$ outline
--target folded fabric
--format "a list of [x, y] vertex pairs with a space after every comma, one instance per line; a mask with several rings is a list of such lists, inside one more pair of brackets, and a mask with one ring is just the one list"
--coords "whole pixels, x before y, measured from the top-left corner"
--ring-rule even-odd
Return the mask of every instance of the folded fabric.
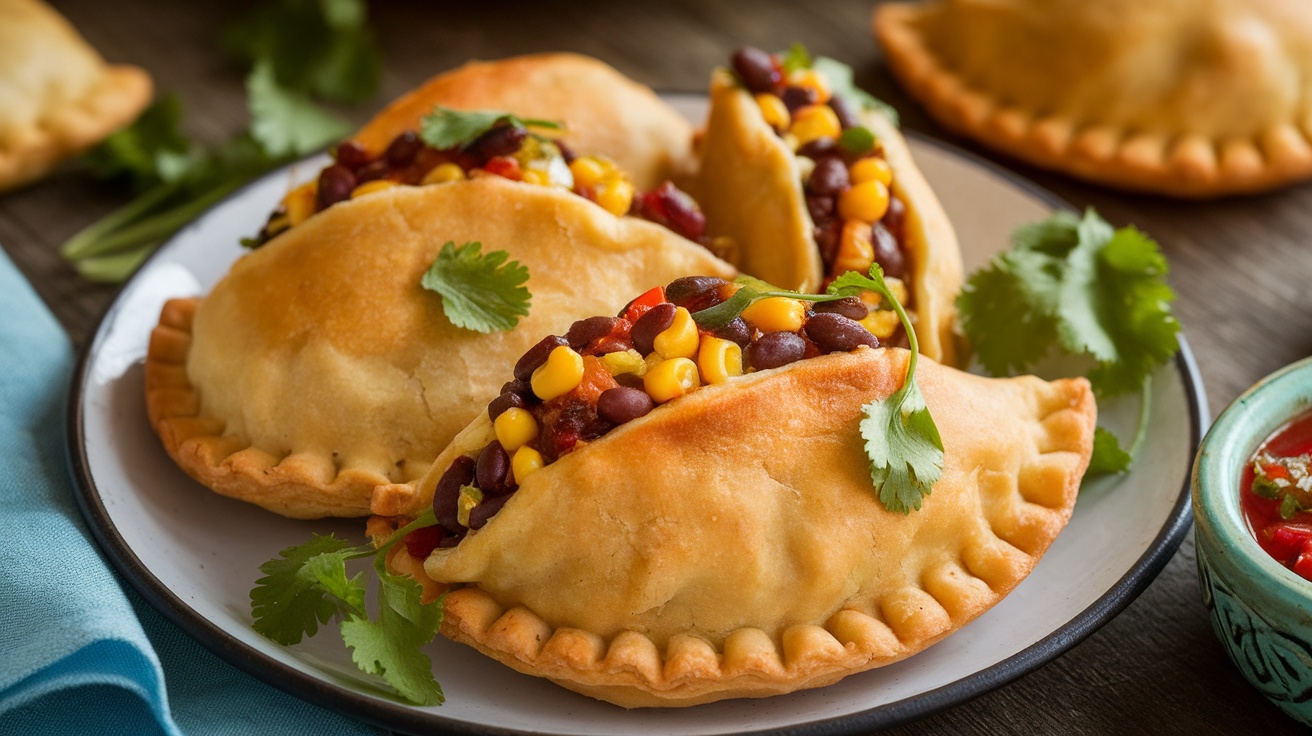
[[382, 731], [306, 703], [256, 680], [214, 656], [128, 591], [100, 556], [76, 507], [64, 453], [66, 391], [72, 364], [72, 349], [61, 328], [8, 258], [0, 251], [0, 446], [0, 535], [6, 542], [0, 546], [0, 733], [41, 733], [208, 734], [237, 733], [374, 734]]

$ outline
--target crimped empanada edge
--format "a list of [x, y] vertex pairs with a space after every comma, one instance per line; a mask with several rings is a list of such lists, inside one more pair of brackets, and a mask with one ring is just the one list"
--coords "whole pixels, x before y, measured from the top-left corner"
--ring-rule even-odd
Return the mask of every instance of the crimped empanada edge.
[[1172, 136], [1151, 132], [1122, 131], [1106, 125], [1082, 127], [1075, 121], [1053, 116], [1041, 117], [1008, 104], [972, 87], [955, 71], [944, 67], [924, 43], [915, 22], [925, 10], [922, 6], [900, 3], [877, 6], [872, 17], [873, 31], [896, 78], [942, 125], [1026, 162], [1108, 186], [1141, 192], [1200, 199], [1265, 191], [1312, 176], [1312, 143], [1306, 133], [1290, 122], [1274, 127], [1252, 138], [1237, 138], [1216, 142], [1199, 135]]

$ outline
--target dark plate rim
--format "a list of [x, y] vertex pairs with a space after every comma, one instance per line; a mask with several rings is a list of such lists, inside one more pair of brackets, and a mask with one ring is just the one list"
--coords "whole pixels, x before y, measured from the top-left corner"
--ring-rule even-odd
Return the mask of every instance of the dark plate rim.
[[[109, 516], [90, 471], [84, 440], [84, 395], [92, 356], [96, 354], [136, 275], [128, 281], [97, 323], [92, 338], [80, 354], [72, 377], [67, 408], [67, 460], [75, 485], [75, 499], [95, 539], [113, 566], [152, 607], [220, 658], [268, 684], [321, 707], [387, 729], [419, 734], [437, 727], [451, 732], [478, 735], [533, 733], [479, 725], [363, 695], [284, 664], [255, 651], [191, 608], [150, 572], [119, 533]], [[784, 728], [738, 732], [737, 736], [772, 734], [795, 736], [833, 736], [865, 733], [917, 720], [973, 699], [1009, 683], [1057, 658], [1115, 617], [1146, 589], [1178, 549], [1191, 525], [1189, 471], [1208, 422], [1206, 396], [1193, 354], [1182, 333], [1174, 362], [1181, 376], [1190, 414], [1189, 451], [1183, 485], [1167, 521], [1144, 553], [1117, 583], [1089, 607], [1033, 645], [985, 669], [922, 694], [849, 715], [795, 724]], [[1059, 210], [1078, 210], [1050, 191], [992, 161], [951, 144], [915, 131], [905, 131], [906, 135], [987, 170]], [[277, 169], [239, 189], [209, 208], [214, 210], [283, 170]], [[172, 239], [142, 264], [138, 273], [177, 244]], [[698, 93], [671, 92], [670, 96], [693, 96]]]

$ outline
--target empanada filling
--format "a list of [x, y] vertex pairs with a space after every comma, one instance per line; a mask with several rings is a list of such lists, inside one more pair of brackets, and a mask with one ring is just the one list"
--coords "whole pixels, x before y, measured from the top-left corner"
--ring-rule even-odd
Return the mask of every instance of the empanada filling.
[[375, 156], [354, 140], [340, 143], [332, 153], [335, 162], [322, 170], [317, 178], [290, 191], [250, 245], [255, 247], [337, 203], [401, 185], [416, 186], [437, 185], [476, 177], [493, 175], [527, 183], [566, 190], [594, 202], [616, 216], [633, 215], [661, 225], [695, 243], [711, 245], [705, 234], [705, 220], [697, 201], [668, 181], [648, 192], [637, 192], [627, 176], [610, 158], [594, 155], [577, 155], [563, 142], [533, 133], [515, 120], [503, 120], [469, 143], [441, 150], [427, 144], [415, 130], [399, 134], [382, 153]]
[[[878, 262], [887, 277], [904, 278], [910, 267], [904, 232], [906, 207], [892, 192], [893, 172], [875, 136], [861, 124], [858, 103], [831, 91], [822, 73], [753, 47], [744, 47], [733, 54], [730, 65], [739, 82], [751, 93], [764, 119], [798, 157], [807, 210], [814, 226], [814, 237], [825, 271], [825, 285], [847, 271], [867, 272], [872, 264]], [[887, 333], [875, 333], [888, 342], [899, 327], [894, 319]], [[912, 311], [915, 304], [903, 303]]]
[[870, 326], [882, 327], [883, 314], [856, 297], [817, 303], [775, 296], [754, 302], [729, 324], [712, 330], [699, 327], [691, 314], [720, 304], [735, 293], [740, 286], [715, 277], [692, 276], [650, 290], [628, 304], [617, 317], [599, 316], [576, 321], [566, 334], [547, 336], [524, 354], [514, 367], [514, 377], [487, 407], [497, 438], [474, 454], [457, 457], [436, 485], [433, 506], [440, 527], [430, 527], [406, 543], [414, 556], [422, 560], [433, 548], [455, 546], [469, 531], [481, 528], [509, 499], [525, 477], [612, 430], [702, 386], [725, 382], [754, 371], [775, 368], [820, 355], [880, 346]]

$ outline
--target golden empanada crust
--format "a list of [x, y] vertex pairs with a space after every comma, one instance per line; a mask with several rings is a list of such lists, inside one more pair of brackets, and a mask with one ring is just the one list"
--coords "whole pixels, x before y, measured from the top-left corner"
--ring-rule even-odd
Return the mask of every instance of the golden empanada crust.
[[918, 4], [887, 4], [876, 7], [873, 26], [894, 73], [942, 124], [1025, 161], [1113, 187], [1185, 197], [1208, 197], [1265, 190], [1312, 176], [1312, 7], [1300, 0], [934, 0]]
[[116, 129], [130, 122], [150, 100], [153, 87], [149, 76], [138, 67], [107, 64], [61, 15], [39, 0], [0, 0], [0, 192], [37, 179], [64, 159], [91, 146]]
[[[691, 273], [733, 277], [733, 269], [697, 245], [642, 219], [614, 216], [589, 201], [562, 191], [489, 176], [443, 185], [399, 187], [340, 203], [240, 259], [199, 306], [185, 301], [167, 304], [146, 358], [148, 416], [173, 458], [192, 476], [217, 491], [292, 517], [363, 516], [376, 486], [417, 480], [451, 439], [497, 395], [506, 369], [543, 334], [563, 332], [575, 319], [618, 310], [631, 295]], [[503, 250], [530, 269], [531, 313], [513, 331], [482, 334], [454, 327], [443, 316], [440, 296], [421, 287], [421, 276], [446, 242], [481, 241], [484, 252]]]
[[[831, 683], [846, 675], [901, 660], [955, 631], [1001, 599], [1026, 576], [1070, 517], [1090, 454], [1097, 410], [1087, 380], [988, 379], [922, 360], [916, 376], [945, 443], [945, 471], [920, 510], [904, 515], [886, 511], [876, 498], [858, 425], [864, 403], [889, 396], [901, 383], [909, 353], [899, 349], [864, 350], [828, 355], [702, 389], [623, 426], [528, 477], [496, 516], [453, 548], [435, 550], [423, 564], [428, 578], [448, 585], [443, 632], [517, 669], [626, 707], [691, 705], [726, 698], [772, 695]], [[420, 485], [415, 509], [432, 497], [432, 487], [455, 456], [478, 450], [491, 424], [482, 416], [446, 450]]]
[[565, 124], [564, 132], [542, 129], [534, 131], [560, 138], [581, 153], [605, 155], [615, 160], [639, 190], [648, 190], [692, 168], [692, 125], [647, 87], [633, 81], [599, 60], [572, 53], [543, 53], [487, 62], [477, 60], [437, 76], [389, 105], [353, 137], [372, 153], [381, 152], [398, 134], [418, 128], [421, 118], [431, 113], [435, 105], [468, 110], [506, 110], [522, 117], [556, 121]]
[[[718, 70], [712, 77], [709, 118], [699, 147], [700, 167], [690, 186], [702, 206], [710, 235], [727, 235], [735, 241], [739, 258], [735, 265], [748, 274], [785, 288], [817, 292], [823, 281], [822, 264], [805, 201], [801, 172], [795, 155], [764, 120], [751, 95], [736, 84], [726, 70]], [[862, 123], [875, 133], [894, 172], [891, 190], [906, 204], [906, 244], [913, 268], [908, 283], [917, 317], [916, 330], [921, 353], [951, 366], [961, 359], [954, 332], [956, 313], [954, 301], [963, 279], [963, 266], [955, 232], [939, 201], [919, 171], [900, 132], [884, 115], [866, 110]]]

